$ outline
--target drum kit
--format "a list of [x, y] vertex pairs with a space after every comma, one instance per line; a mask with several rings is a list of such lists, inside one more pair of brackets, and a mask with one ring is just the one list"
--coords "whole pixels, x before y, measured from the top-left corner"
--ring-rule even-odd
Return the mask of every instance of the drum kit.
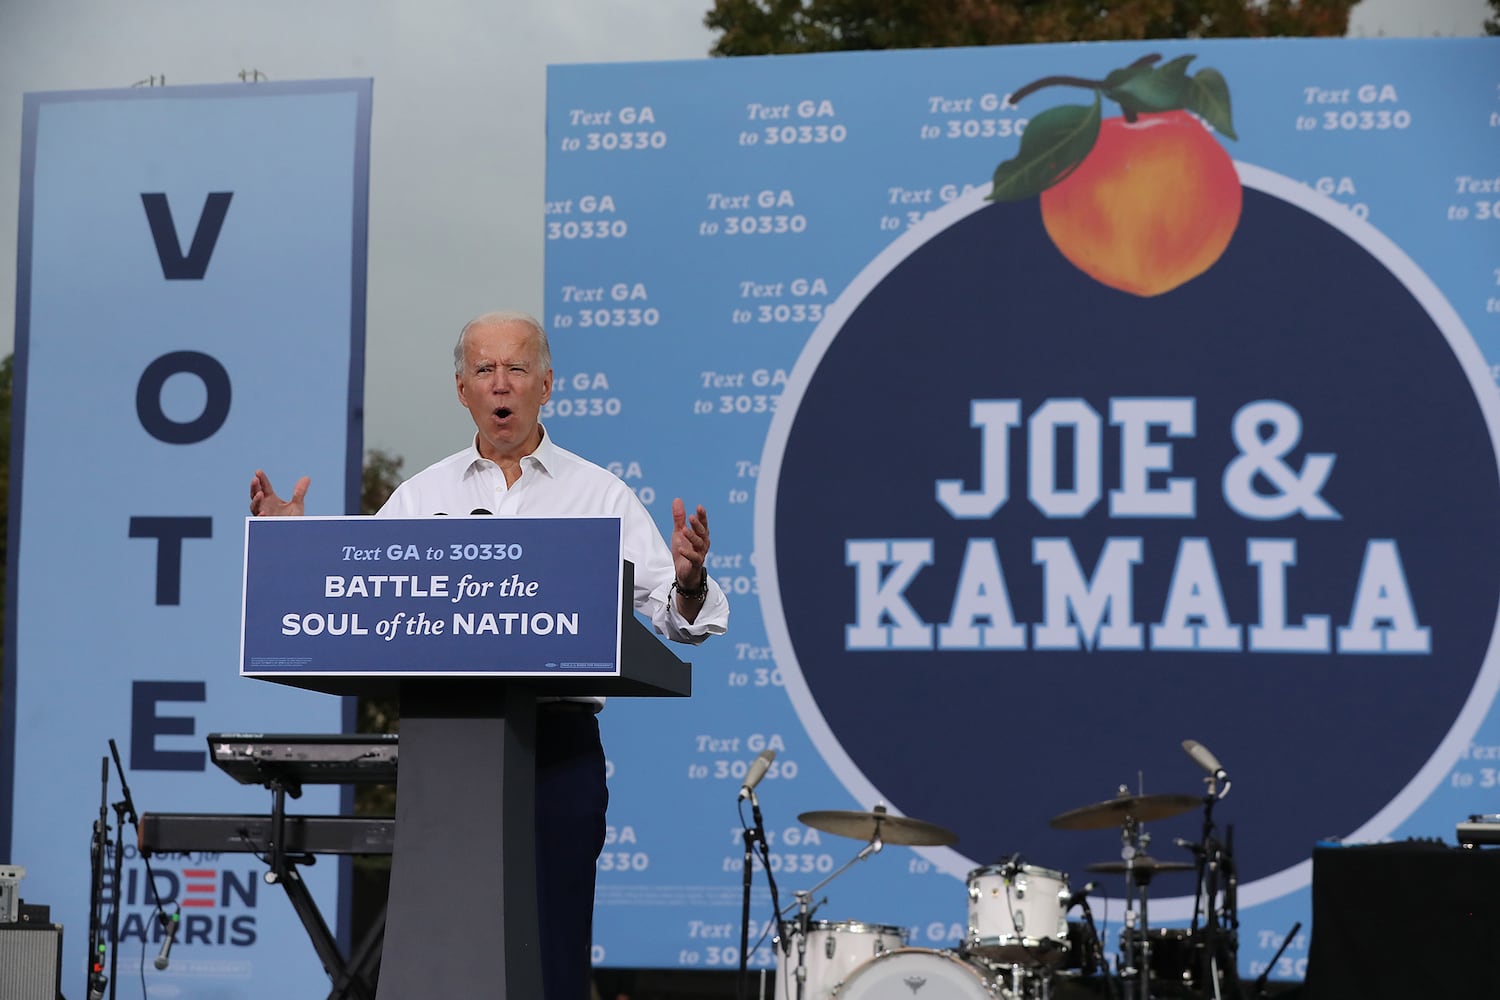
[[[1230, 847], [1216, 838], [1211, 813], [1223, 772], [1209, 778], [1207, 795], [1130, 794], [1123, 786], [1116, 797], [1062, 813], [1050, 821], [1054, 830], [1121, 830], [1121, 858], [1088, 865], [1088, 872], [1126, 877], [1126, 904], [1116, 960], [1109, 963], [1087, 902], [1093, 883], [1071, 892], [1067, 874], [1027, 863], [1018, 854], [972, 871], [967, 876], [968, 930], [958, 949], [944, 950], [907, 946], [906, 928], [861, 922], [813, 920], [813, 898], [828, 883], [887, 844], [917, 847], [950, 846], [958, 836], [936, 824], [890, 813], [879, 804], [871, 811], [814, 811], [797, 817], [809, 828], [866, 842], [860, 853], [813, 888], [795, 892], [796, 902], [779, 913], [774, 1000], [1064, 1000], [1072, 996], [1100, 995], [1123, 1000], [1151, 1000], [1152, 996], [1238, 998], [1236, 876]], [[1198, 888], [1192, 925], [1185, 929], [1152, 929], [1148, 917], [1149, 885], [1158, 874], [1197, 872]], [[1201, 807], [1205, 810], [1201, 842], [1175, 841], [1195, 854], [1193, 863], [1157, 860], [1146, 851], [1151, 838], [1142, 825]], [[1067, 915], [1079, 907], [1084, 920], [1070, 923]]]

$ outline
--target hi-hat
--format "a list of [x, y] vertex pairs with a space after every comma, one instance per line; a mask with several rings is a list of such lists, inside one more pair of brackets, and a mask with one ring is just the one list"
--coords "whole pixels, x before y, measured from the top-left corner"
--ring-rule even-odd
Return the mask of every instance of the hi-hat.
[[889, 814], [884, 806], [878, 805], [871, 812], [840, 810], [826, 810], [801, 813], [797, 818], [801, 823], [824, 832], [864, 841], [873, 841], [878, 838], [884, 843], [903, 846], [948, 846], [957, 842], [957, 834], [934, 824], [903, 816]]
[[1054, 817], [1049, 823], [1053, 828], [1071, 830], [1101, 829], [1118, 826], [1125, 821], [1145, 822], [1168, 818], [1193, 809], [1201, 803], [1201, 798], [1193, 795], [1167, 794], [1129, 796], [1125, 795], [1065, 812]]
[[1117, 860], [1088, 864], [1085, 869], [1090, 872], [1123, 874], [1133, 872], [1138, 878], [1164, 872], [1194, 871], [1196, 866], [1191, 863], [1172, 861], [1159, 861], [1146, 855], [1139, 855], [1130, 862], [1123, 860]]

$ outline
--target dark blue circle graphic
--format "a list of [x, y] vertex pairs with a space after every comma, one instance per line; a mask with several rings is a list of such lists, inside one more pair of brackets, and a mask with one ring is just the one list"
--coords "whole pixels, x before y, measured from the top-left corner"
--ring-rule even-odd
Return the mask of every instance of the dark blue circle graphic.
[[[1011, 853], [1082, 880], [1085, 864], [1119, 857], [1119, 833], [1056, 831], [1051, 817], [1129, 791], [1199, 795], [1203, 774], [1180, 748], [1186, 738], [1204, 743], [1233, 775], [1233, 792], [1215, 810], [1221, 837], [1231, 825], [1242, 884], [1304, 862], [1318, 838], [1349, 835], [1405, 789], [1452, 728], [1486, 660], [1500, 600], [1496, 449], [1470, 380], [1443, 332], [1400, 278], [1352, 237], [1299, 205], [1247, 187], [1242, 218], [1228, 250], [1208, 272], [1168, 294], [1144, 299], [1103, 286], [1065, 261], [1042, 227], [1036, 201], [990, 205], [961, 218], [906, 255], [853, 309], [810, 374], [787, 430], [774, 499], [776, 585], [797, 667], [828, 728], [859, 771], [901, 812], [956, 830], [961, 855], [984, 865]], [[1028, 649], [985, 651], [848, 649], [845, 629], [858, 620], [851, 540], [931, 539], [933, 556], [903, 595], [933, 629], [948, 620], [966, 546], [974, 539], [994, 540], [1016, 621], [1027, 627]], [[1285, 573], [1287, 622], [1329, 617], [1328, 653], [1162, 651], [1150, 648], [1150, 626], [1161, 620], [1180, 546], [1187, 538], [1208, 540], [1230, 620], [1247, 631], [1261, 620], [1258, 569], [1246, 559], [1249, 539], [1292, 539], [1297, 561]], [[1067, 538], [1086, 576], [1110, 538], [1140, 538], [1143, 558], [1132, 570], [1132, 621], [1143, 628], [1145, 649], [1049, 651], [1030, 648], [1031, 627], [1044, 620], [1042, 568], [1032, 561], [1036, 538]], [[1221, 477], [1241, 450], [1230, 430], [1237, 410], [1257, 400], [1278, 400], [1301, 416], [1302, 440], [1282, 461], [1298, 470], [1311, 454], [1336, 456], [1320, 495], [1340, 517], [1251, 520], [1226, 502]], [[1152, 438], [1172, 446], [1172, 471], [1151, 476], [1157, 490], [1170, 475], [1195, 481], [1194, 517], [1110, 517], [1107, 497], [1120, 479], [1120, 430], [1110, 424], [1110, 400], [1130, 397], [1192, 398], [1197, 422], [1192, 436]], [[1103, 501], [1081, 518], [1048, 518], [1027, 498], [1027, 420], [1048, 399], [1083, 399], [1103, 421]], [[1378, 540], [1394, 541], [1413, 611], [1431, 639], [1427, 654], [1338, 652], [1337, 629], [1348, 624], [1367, 551]], [[1019, 400], [1023, 425], [1010, 433], [1010, 500], [990, 519], [956, 520], [934, 498], [938, 480], [981, 484], [980, 431], [971, 426], [971, 400]], [[1169, 840], [1197, 837], [1201, 811], [1151, 824], [1156, 857], [1189, 861]], [[1072, 437], [1058, 435], [1058, 486], [1071, 487]], [[1273, 496], [1278, 487], [1259, 475], [1254, 489]]]

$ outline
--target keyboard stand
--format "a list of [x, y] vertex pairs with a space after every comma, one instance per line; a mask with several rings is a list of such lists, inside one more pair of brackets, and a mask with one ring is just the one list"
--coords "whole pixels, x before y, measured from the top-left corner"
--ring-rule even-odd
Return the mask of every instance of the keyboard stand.
[[380, 960], [385, 922], [384, 910], [355, 952], [352, 970], [339, 951], [337, 943], [301, 876], [298, 864], [313, 864], [314, 855], [291, 855], [285, 851], [286, 798], [289, 793], [294, 799], [301, 796], [301, 784], [294, 778], [278, 773], [279, 769], [262, 761], [265, 785], [272, 793], [271, 849], [269, 882], [281, 885], [305, 929], [323, 967], [334, 986], [327, 1000], [374, 1000], [375, 988], [372, 979]]

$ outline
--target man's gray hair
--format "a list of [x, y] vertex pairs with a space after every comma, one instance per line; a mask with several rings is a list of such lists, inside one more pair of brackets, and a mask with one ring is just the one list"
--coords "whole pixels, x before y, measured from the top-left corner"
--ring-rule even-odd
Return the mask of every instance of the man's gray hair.
[[524, 312], [502, 310], [488, 312], [475, 317], [467, 322], [461, 330], [454, 351], [455, 374], [461, 377], [464, 373], [465, 343], [467, 334], [471, 328], [509, 323], [520, 323], [531, 327], [537, 334], [539, 368], [542, 373], [552, 368], [549, 340], [545, 330], [537, 319]]

